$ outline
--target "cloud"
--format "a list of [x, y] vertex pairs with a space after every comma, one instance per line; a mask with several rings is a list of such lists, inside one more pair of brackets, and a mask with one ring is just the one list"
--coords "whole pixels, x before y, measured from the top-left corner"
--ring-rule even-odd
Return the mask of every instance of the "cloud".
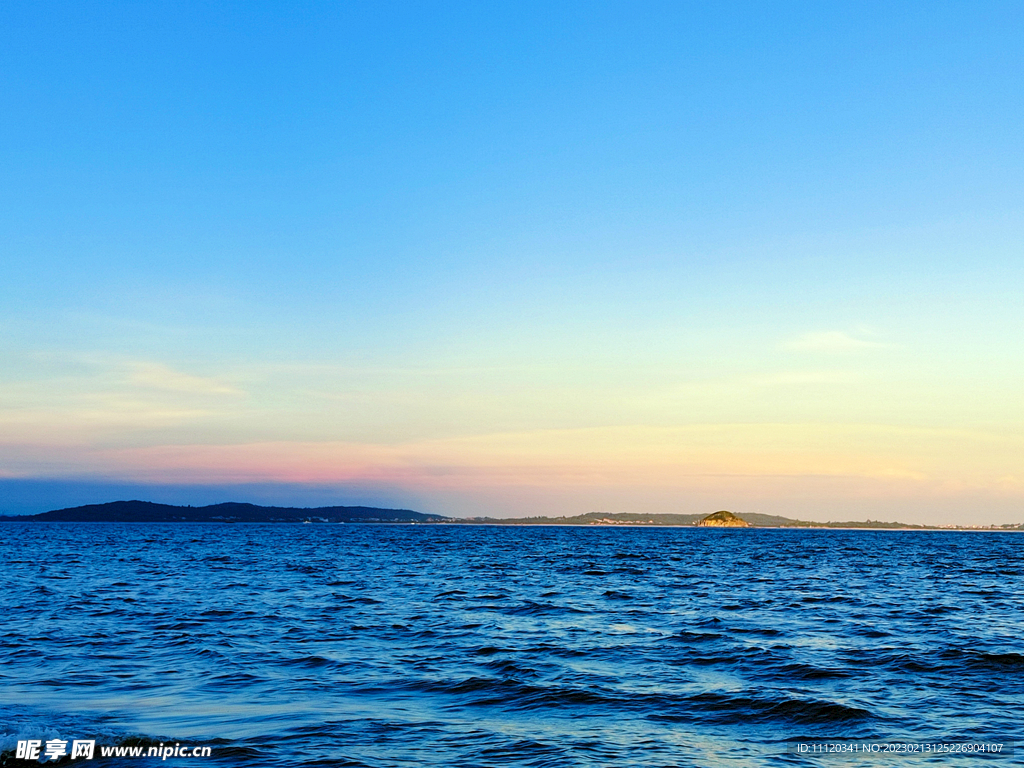
[[131, 384], [142, 387], [167, 391], [198, 394], [238, 395], [243, 393], [236, 388], [226, 384], [220, 379], [196, 376], [179, 371], [158, 363], [138, 362], [129, 364], [130, 373], [129, 380]]
[[808, 371], [804, 372], [797, 371], [793, 372], [784, 372], [767, 376], [758, 377], [751, 380], [754, 385], [762, 387], [831, 384], [848, 382], [850, 379], [849, 375], [830, 371]]
[[[33, 454], [85, 470], [155, 481], [186, 478], [211, 482], [269, 480], [292, 482], [388, 481], [429, 485], [528, 485], [621, 484], [674, 485], [696, 476], [756, 476], [898, 478], [918, 481], [955, 478], [987, 485], [1014, 475], [1021, 444], [1019, 436], [869, 424], [767, 423], [735, 423], [660, 427], [643, 425], [578, 429], [536, 430], [411, 441], [392, 444], [375, 443], [278, 441], [230, 444], [194, 443], [123, 446], [77, 445], [8, 445], [0, 444], [0, 465], [9, 468]], [[971, 444], [971, 460], [963, 458], [963, 445]]]
[[883, 348], [890, 345], [858, 338], [841, 331], [822, 331], [806, 333], [783, 344], [783, 348], [791, 350], [837, 354]]

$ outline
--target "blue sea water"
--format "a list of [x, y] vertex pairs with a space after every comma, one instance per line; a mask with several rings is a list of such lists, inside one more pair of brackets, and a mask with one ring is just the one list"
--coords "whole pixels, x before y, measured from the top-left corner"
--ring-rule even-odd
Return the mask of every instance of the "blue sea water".
[[[0, 761], [11, 765], [17, 739], [95, 739], [100, 745], [210, 745], [211, 757], [158, 760], [165, 765], [246, 766], [412, 766], [481, 767], [887, 765], [981, 762], [1024, 765], [1024, 749], [995, 756], [798, 755], [792, 745], [811, 740], [986, 742], [1014, 740], [1024, 720], [1024, 536], [1009, 533], [411, 525], [76, 524], [5, 523], [2, 530]], [[101, 758], [92, 765], [140, 764], [131, 758]]]

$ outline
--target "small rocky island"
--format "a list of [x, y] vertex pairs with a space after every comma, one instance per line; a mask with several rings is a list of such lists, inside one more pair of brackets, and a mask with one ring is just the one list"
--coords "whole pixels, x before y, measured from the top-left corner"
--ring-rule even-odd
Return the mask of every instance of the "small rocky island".
[[748, 522], [728, 511], [723, 510], [714, 513], [705, 517], [695, 524], [699, 526], [710, 527], [751, 527]]

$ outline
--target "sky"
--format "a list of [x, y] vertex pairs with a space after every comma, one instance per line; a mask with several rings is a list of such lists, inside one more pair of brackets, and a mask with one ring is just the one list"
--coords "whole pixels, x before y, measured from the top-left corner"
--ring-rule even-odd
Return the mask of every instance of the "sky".
[[181, 503], [376, 504], [458, 516], [570, 515], [591, 512], [759, 512], [806, 519], [978, 524], [1024, 522], [1024, 45], [1024, 6], [1014, 2], [794, 3], [607, 3], [13, 2], [0, 7], [0, 514], [130, 498]]

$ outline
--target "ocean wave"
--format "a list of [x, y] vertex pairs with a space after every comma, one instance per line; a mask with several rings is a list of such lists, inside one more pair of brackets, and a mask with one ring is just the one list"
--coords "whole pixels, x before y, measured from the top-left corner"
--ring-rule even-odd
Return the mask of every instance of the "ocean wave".
[[569, 606], [557, 605], [552, 603], [536, 602], [528, 600], [514, 606], [498, 606], [497, 609], [506, 614], [518, 616], [532, 616], [578, 614], [588, 613], [587, 611], [577, 608]]
[[783, 746], [792, 739], [898, 733], [906, 737], [957, 734], [979, 738], [1015, 732], [1024, 700], [1024, 655], [1015, 639], [1024, 589], [1018, 573], [1024, 537], [979, 533], [966, 548], [963, 535], [891, 536], [876, 532], [744, 531], [728, 537], [681, 529], [582, 530], [443, 526], [220, 526], [213, 538], [200, 526], [161, 527], [159, 557], [116, 549], [125, 541], [113, 523], [97, 533], [83, 527], [73, 550], [25, 525], [18, 542], [0, 541], [6, 580], [0, 599], [5, 622], [0, 638], [0, 726], [9, 747], [13, 736], [123, 739], [198, 734], [217, 744], [209, 766], [288, 768], [295, 765], [460, 768], [506, 765], [581, 768], [791, 764]]
[[763, 698], [740, 695], [729, 695], [713, 693], [702, 693], [688, 698], [672, 707], [672, 712], [663, 712], [651, 715], [652, 719], [680, 722], [705, 722], [727, 724], [739, 722], [786, 722], [800, 724], [844, 724], [875, 719], [871, 712], [865, 709], [825, 700], [786, 698]]

